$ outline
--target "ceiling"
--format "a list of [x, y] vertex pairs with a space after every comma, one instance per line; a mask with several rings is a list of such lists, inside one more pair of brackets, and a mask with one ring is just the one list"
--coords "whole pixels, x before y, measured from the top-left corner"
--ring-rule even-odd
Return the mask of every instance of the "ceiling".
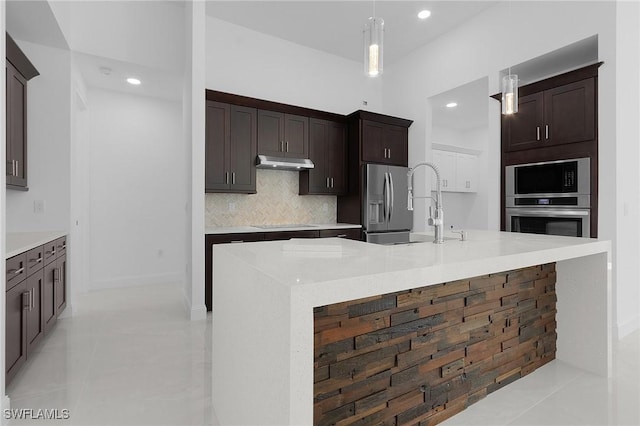
[[[208, 0], [206, 6], [207, 15], [241, 26], [348, 59], [360, 62], [363, 58], [362, 41], [362, 32], [365, 21], [373, 14], [373, 1], [228, 1]], [[431, 0], [419, 1], [396, 1], [375, 1], [376, 16], [384, 19], [385, 26], [384, 45], [384, 56], [385, 64], [393, 63], [418, 48], [463, 23], [484, 10], [498, 3], [498, 1], [435, 1]], [[417, 12], [427, 8], [433, 13], [427, 20], [417, 19]]]

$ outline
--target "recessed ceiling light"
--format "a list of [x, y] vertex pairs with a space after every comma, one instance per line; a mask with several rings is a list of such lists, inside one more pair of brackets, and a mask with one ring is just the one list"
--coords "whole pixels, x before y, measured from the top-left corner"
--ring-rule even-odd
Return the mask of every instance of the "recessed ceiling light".
[[431, 14], [432, 13], [428, 10], [423, 10], [419, 12], [417, 16], [418, 16], [418, 18], [423, 20], [428, 18]]
[[141, 83], [141, 81], [139, 79], [135, 78], [127, 78], [127, 82], [132, 85], [140, 85]]
[[458, 104], [455, 102], [451, 102], [445, 105], [447, 106], [445, 107], [449, 108], [453, 108], [457, 106]]
[[103, 66], [99, 68], [100, 73], [107, 76], [111, 74], [112, 73], [112, 69], [108, 67], [104, 66]]

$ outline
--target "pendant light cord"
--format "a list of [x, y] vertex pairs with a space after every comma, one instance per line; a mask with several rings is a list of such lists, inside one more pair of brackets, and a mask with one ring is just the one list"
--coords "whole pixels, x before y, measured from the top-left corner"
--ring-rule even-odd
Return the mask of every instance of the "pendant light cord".
[[376, 16], [376, 4], [375, 0], [373, 0], [373, 16], [374, 20]]
[[[512, 16], [512, 0], [509, 0], [508, 7], [508, 20], [510, 23]], [[509, 77], [511, 77], [511, 67], [510, 62], [511, 62], [508, 58], [509, 63], [508, 72]], [[508, 48], [507, 51], [509, 51]]]

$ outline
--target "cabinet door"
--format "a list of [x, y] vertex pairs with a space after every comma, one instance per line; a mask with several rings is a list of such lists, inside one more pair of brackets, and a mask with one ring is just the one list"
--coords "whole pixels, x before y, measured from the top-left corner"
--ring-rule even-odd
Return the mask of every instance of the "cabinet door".
[[26, 312], [27, 319], [26, 324], [26, 332], [27, 354], [31, 353], [44, 334], [44, 324], [42, 308], [42, 300], [44, 284], [44, 275], [42, 270], [41, 270], [28, 277], [26, 284], [26, 289], [29, 294], [29, 308]]
[[384, 134], [384, 144], [387, 149], [387, 153], [386, 163], [391, 165], [404, 166], [408, 165], [408, 128], [392, 125], [385, 125]]
[[7, 383], [13, 378], [20, 367], [26, 361], [26, 312], [25, 307], [28, 300], [26, 285], [26, 281], [24, 281], [6, 292], [5, 355], [5, 363], [6, 381]]
[[270, 156], [282, 157], [284, 154], [284, 142], [285, 138], [284, 131], [284, 114], [265, 110], [258, 110], [258, 115], [257, 146], [258, 154]]
[[11, 63], [6, 62], [6, 125], [7, 179], [6, 183], [10, 187], [27, 188], [27, 146], [26, 133], [27, 83], [25, 78], [15, 69]]
[[334, 122], [329, 122], [328, 129], [328, 142], [326, 152], [326, 160], [327, 174], [330, 179], [330, 193], [338, 195], [346, 193], [347, 189], [346, 154], [346, 129], [344, 123]]
[[230, 179], [227, 159], [229, 158], [230, 135], [230, 105], [212, 101], [207, 101], [206, 116], [206, 135], [205, 158], [205, 192], [214, 192], [218, 190], [222, 190], [229, 189]]
[[544, 110], [543, 105], [543, 92], [538, 92], [531, 95], [519, 97], [518, 106], [519, 109], [517, 113], [509, 115], [502, 115], [502, 128], [504, 148], [505, 151], [513, 151], [529, 149], [538, 147], [542, 145], [544, 136], [543, 115]]
[[386, 146], [384, 143], [384, 124], [366, 120], [361, 120], [362, 143], [362, 159], [365, 162], [380, 163], [387, 164], [386, 151]]
[[329, 145], [330, 122], [323, 120], [311, 118], [309, 124], [309, 157], [314, 164], [314, 168], [307, 171], [300, 172], [300, 179], [308, 179], [308, 182], [303, 182], [301, 189], [308, 185], [308, 191], [303, 192], [306, 194], [325, 194], [330, 193], [329, 157], [328, 152], [330, 148]]
[[56, 273], [55, 270], [57, 267], [57, 262], [55, 261], [45, 266], [44, 271], [43, 293], [41, 298], [42, 304], [42, 312], [44, 324], [44, 331], [46, 335], [49, 332], [55, 323], [56, 317], [55, 279], [54, 278]]
[[256, 172], [255, 161], [257, 153], [257, 109], [237, 106], [230, 106], [230, 154], [229, 169], [231, 174], [230, 181], [230, 187], [235, 192], [252, 193], [256, 193]]
[[56, 269], [54, 275], [54, 285], [55, 305], [56, 317], [59, 316], [66, 307], [67, 301], [67, 258], [65, 254], [57, 259], [56, 264]]
[[[456, 153], [445, 151], [433, 150], [432, 153], [433, 163], [438, 167], [441, 180], [441, 190], [444, 192], [456, 191]], [[437, 182], [435, 174], [431, 174], [431, 185], [432, 191], [437, 191]], [[430, 168], [427, 173], [431, 173]]]
[[285, 157], [298, 158], [309, 158], [309, 118], [301, 116], [286, 114], [285, 117]]
[[458, 153], [456, 156], [456, 186], [458, 192], [477, 192], [477, 157], [471, 155]]
[[548, 143], [555, 145], [587, 141], [595, 139], [595, 124], [596, 120], [595, 101], [595, 85], [593, 77], [588, 79], [576, 82], [551, 89], [544, 92], [545, 125], [549, 125], [548, 134], [545, 130], [545, 137]]

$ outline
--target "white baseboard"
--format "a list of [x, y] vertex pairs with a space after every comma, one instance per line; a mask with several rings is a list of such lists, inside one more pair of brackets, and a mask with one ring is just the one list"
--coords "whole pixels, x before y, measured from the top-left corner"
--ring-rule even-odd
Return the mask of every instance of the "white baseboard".
[[184, 274], [157, 274], [155, 275], [143, 275], [120, 277], [112, 279], [107, 279], [97, 280], [91, 283], [90, 282], [89, 291], [118, 288], [139, 286], [159, 284], [178, 283], [184, 282]]
[[616, 328], [617, 336], [614, 336], [614, 338], [621, 339], [629, 335], [639, 329], [640, 329], [640, 316], [636, 316], [636, 317], [623, 323], [618, 323]]
[[183, 302], [186, 312], [190, 319], [190, 321], [198, 321], [203, 320], [207, 318], [207, 312], [206, 305], [196, 306], [191, 306], [191, 301], [187, 294], [183, 292]]

